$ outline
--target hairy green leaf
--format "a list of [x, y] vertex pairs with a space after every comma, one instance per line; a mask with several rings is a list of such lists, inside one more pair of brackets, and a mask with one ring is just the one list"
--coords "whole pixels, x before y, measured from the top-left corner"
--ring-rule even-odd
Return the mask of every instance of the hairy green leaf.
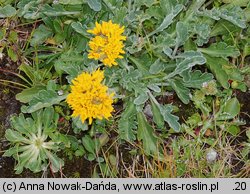
[[135, 6], [142, 7], [140, 6], [144, 5], [148, 7], [150, 7], [156, 2], [153, 0], [136, 0], [135, 2]]
[[16, 100], [17, 100], [23, 103], [27, 103], [31, 101], [34, 96], [40, 91], [46, 89], [46, 87], [45, 86], [41, 86], [37, 85], [39, 86], [33, 86], [33, 87], [22, 90], [22, 92], [18, 93], [16, 96]]
[[210, 10], [205, 10], [199, 13], [199, 14], [204, 15], [211, 18], [216, 20], [223, 19], [228, 21], [241, 28], [246, 28], [246, 24], [244, 19], [243, 16], [243, 10], [239, 7], [235, 6], [233, 7], [229, 7], [228, 9], [222, 8], [223, 9], [215, 8], [214, 8]]
[[[229, 63], [228, 60], [221, 58], [212, 57], [208, 55], [205, 55], [207, 60], [206, 66], [207, 64], [207, 66], [212, 72], [215, 76], [219, 83], [225, 88], [229, 88], [229, 84], [228, 82], [229, 80], [242, 81], [244, 78], [242, 74], [238, 68], [232, 64]], [[244, 90], [244, 88], [241, 89]]]
[[[47, 4], [46, 4], [42, 7], [41, 12], [41, 13], [46, 15], [50, 17], [56, 17], [60, 16], [75, 15], [80, 14], [80, 12], [78, 11], [69, 11], [65, 10], [63, 6], [57, 5], [51, 6]], [[39, 9], [38, 12], [40, 11]]]
[[132, 142], [136, 139], [135, 132], [136, 126], [137, 126], [135, 121], [136, 111], [135, 106], [133, 102], [129, 101], [126, 105], [126, 107], [124, 111], [121, 116], [120, 120], [118, 122], [119, 137], [127, 141]]
[[100, 11], [102, 7], [101, 0], [86, 0], [89, 6], [89, 7], [95, 11]]
[[87, 27], [83, 25], [79, 22], [72, 22], [71, 25], [74, 30], [78, 33], [85, 37], [88, 37], [89, 35], [87, 32]]
[[161, 89], [158, 85], [154, 84], [151, 84], [147, 85], [148, 88], [153, 91], [157, 93], [160, 93], [161, 91]]
[[169, 25], [173, 23], [173, 19], [181, 12], [184, 7], [182, 4], [180, 4], [176, 5], [172, 10], [171, 13], [168, 14], [164, 19], [160, 26], [155, 30], [148, 35], [149, 36], [151, 36], [157, 33], [162, 31], [168, 27]]
[[230, 57], [238, 57], [240, 54], [239, 50], [236, 47], [232, 46], [228, 46], [227, 44], [223, 42], [219, 42], [219, 43], [212, 44], [207, 48], [199, 48], [198, 50], [213, 57], [221, 57], [225, 58]]
[[137, 133], [138, 140], [143, 142], [143, 148], [146, 154], [149, 155], [154, 155], [158, 152], [157, 145], [157, 139], [154, 133], [154, 129], [149, 125], [143, 113], [142, 112], [138, 112], [137, 114], [138, 124], [138, 135]]
[[165, 75], [164, 79], [168, 79], [175, 76], [175, 75], [180, 74], [185, 71], [190, 69], [194, 66], [197, 65], [201, 65], [205, 63], [206, 62], [206, 58], [199, 52], [192, 51], [188, 51], [184, 53], [177, 56], [179, 58], [184, 58], [184, 60], [177, 62], [177, 66], [176, 66], [175, 70], [166, 76]]
[[177, 34], [176, 41], [178, 45], [178, 46], [182, 46], [188, 38], [189, 36], [188, 31], [188, 27], [186, 23], [182, 22], [178, 22], [176, 25], [176, 32]]
[[164, 119], [160, 111], [160, 106], [159, 108], [158, 103], [157, 105], [151, 97], [150, 99], [152, 107], [153, 119], [153, 120], [160, 129], [164, 127]]
[[185, 86], [191, 88], [201, 88], [203, 83], [211, 81], [213, 78], [213, 74], [209, 73], [203, 73], [199, 70], [198, 70], [191, 72], [192, 71], [187, 71], [186, 70], [185, 75], [183, 71], [182, 75], [184, 83]]
[[157, 59], [150, 67], [149, 72], [152, 74], [157, 74], [161, 72], [162, 71], [164, 71], [165, 67], [164, 63], [159, 59]]
[[236, 136], [239, 134], [240, 130], [239, 126], [232, 125], [227, 128], [227, 133], [228, 131], [231, 135]]
[[94, 155], [96, 155], [96, 150], [95, 143], [89, 135], [85, 135], [82, 139], [82, 142], [86, 150]]
[[225, 120], [232, 119], [240, 113], [240, 104], [237, 98], [233, 98], [229, 100], [228, 100], [224, 106], [222, 113], [223, 114], [221, 114], [215, 118], [218, 120]]
[[11, 130], [12, 129], [7, 129], [5, 133], [5, 136], [7, 140], [15, 143], [19, 142], [30, 143], [30, 141], [26, 138], [22, 136], [22, 134], [17, 131]]
[[199, 24], [195, 24], [193, 31], [193, 32], [197, 34], [197, 39], [195, 41], [198, 46], [202, 46], [208, 42], [210, 37], [210, 33], [211, 31], [210, 25], [202, 23], [203, 24], [197, 23]]
[[215, 76], [219, 83], [225, 88], [229, 88], [229, 84], [228, 82], [229, 78], [227, 73], [226, 72], [223, 68], [223, 65], [228, 63], [228, 61], [222, 58], [217, 58], [211, 57], [207, 55], [205, 55], [207, 60], [206, 66], [210, 69]]
[[180, 79], [176, 79], [174, 80], [170, 80], [169, 82], [171, 86], [175, 91], [177, 95], [184, 104], [188, 104], [190, 99], [190, 90], [186, 87], [184, 85], [183, 81], [179, 80]]
[[248, 5], [249, 1], [250, 0], [222, 0], [223, 3], [232, 4], [238, 6], [242, 6], [243, 7]]
[[173, 110], [173, 109], [172, 105], [167, 105], [165, 106], [161, 106], [160, 110], [162, 115], [163, 115], [163, 117], [164, 119], [175, 132], [179, 132], [180, 130], [180, 125], [178, 121], [180, 119], [176, 116], [171, 114], [171, 113]]
[[81, 117], [73, 117], [72, 120], [72, 126], [74, 133], [78, 134], [79, 133], [82, 131], [84, 131], [88, 130], [88, 125], [85, 121], [84, 124], [81, 119], [79, 118]]
[[31, 40], [31, 45], [33, 46], [38, 45], [44, 42], [51, 36], [52, 36], [52, 32], [51, 29], [47, 28], [45, 25], [41, 24], [35, 31]]
[[85, 0], [59, 0], [60, 5], [61, 4], [70, 5], [78, 5], [86, 3], [85, 2]]
[[149, 98], [146, 92], [141, 93], [134, 101], [134, 104], [137, 105], [141, 105], [145, 103], [148, 99]]
[[54, 172], [58, 172], [64, 165], [64, 161], [55, 154], [45, 149], [45, 152], [50, 161], [52, 166], [51, 165], [51, 170]]
[[16, 9], [10, 5], [7, 5], [3, 7], [0, 7], [0, 18], [12, 17], [13, 16], [16, 14]]
[[28, 106], [22, 106], [22, 112], [27, 113], [31, 113], [36, 111], [45, 107], [49, 107], [55, 104], [59, 104], [62, 100], [66, 99], [67, 95], [68, 94], [65, 94], [61, 96], [58, 95], [55, 91], [51, 90], [42, 90], [36, 95], [35, 95], [31, 101], [30, 101]]

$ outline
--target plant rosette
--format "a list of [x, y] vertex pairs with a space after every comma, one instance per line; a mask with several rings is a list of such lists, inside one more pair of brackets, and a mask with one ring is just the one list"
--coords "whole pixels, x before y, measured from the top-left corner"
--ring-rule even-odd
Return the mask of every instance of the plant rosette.
[[5, 152], [4, 156], [8, 157], [13, 156], [17, 161], [15, 168], [17, 174], [21, 173], [25, 167], [26, 168], [34, 172], [38, 172], [46, 170], [49, 165], [51, 170], [55, 172], [60, 170], [64, 164], [63, 160], [59, 158], [55, 153], [59, 151], [58, 142], [54, 142], [53, 139], [50, 139], [50, 135], [56, 132], [58, 118], [58, 114], [53, 111], [55, 110], [51, 107], [33, 113], [32, 117], [25, 118], [22, 113], [18, 116], [12, 116], [11, 121], [12, 129], [7, 129], [5, 136], [7, 140], [11, 143], [11, 147]]

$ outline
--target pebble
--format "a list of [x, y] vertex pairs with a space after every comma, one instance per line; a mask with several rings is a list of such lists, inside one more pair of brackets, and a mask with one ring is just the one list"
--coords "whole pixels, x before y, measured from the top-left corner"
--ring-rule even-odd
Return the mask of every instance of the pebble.
[[215, 161], [217, 157], [217, 153], [214, 149], [210, 149], [207, 153], [206, 158], [208, 163], [211, 163]]
[[143, 111], [145, 115], [149, 117], [153, 117], [152, 108], [151, 110], [151, 105], [149, 104], [147, 104], [144, 109]]

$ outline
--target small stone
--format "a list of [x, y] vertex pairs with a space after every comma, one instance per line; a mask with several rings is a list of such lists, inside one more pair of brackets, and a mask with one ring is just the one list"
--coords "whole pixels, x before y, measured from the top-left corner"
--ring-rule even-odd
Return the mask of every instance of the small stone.
[[60, 90], [57, 92], [59, 96], [62, 96], [64, 94], [63, 90]]
[[203, 88], [208, 86], [208, 82], [203, 82], [202, 85]]
[[163, 94], [161, 95], [166, 96], [174, 96], [172, 95], [175, 93], [171, 92], [166, 91], [168, 92], [163, 92]]
[[4, 55], [2, 54], [4, 53], [0, 52], [0, 60], [2, 60]]
[[144, 111], [143, 111], [145, 115], [149, 117], [153, 117], [152, 108], [151, 110], [151, 105], [149, 104], [148, 103], [144, 109]]
[[12, 66], [8, 63], [6, 63], [5, 66], [9, 68]]
[[215, 161], [217, 157], [217, 153], [214, 149], [210, 149], [207, 153], [206, 158], [208, 163], [211, 163]]

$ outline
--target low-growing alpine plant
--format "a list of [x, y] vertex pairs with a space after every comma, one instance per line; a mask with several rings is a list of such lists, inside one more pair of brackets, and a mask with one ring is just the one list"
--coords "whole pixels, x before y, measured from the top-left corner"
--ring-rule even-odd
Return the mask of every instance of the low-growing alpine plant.
[[18, 116], [13, 116], [11, 119], [12, 129], [6, 129], [6, 139], [10, 142], [12, 146], [9, 150], [5, 152], [4, 156], [13, 156], [17, 160], [17, 164], [15, 168], [16, 173], [21, 173], [25, 167], [34, 172], [39, 172], [49, 167], [55, 172], [59, 171], [63, 167], [64, 163], [56, 154], [59, 150], [59, 146], [60, 142], [53, 140], [53, 135], [54, 137], [57, 130], [58, 114], [54, 112], [54, 108], [50, 107], [43, 110], [42, 109], [32, 114], [32, 118], [25, 118], [22, 113]]
[[[17, 161], [16, 172], [20, 174], [25, 167], [34, 172], [45, 170], [50, 164], [54, 171], [62, 170], [64, 162], [55, 154], [59, 152], [77, 157], [84, 157], [97, 163], [104, 176], [110, 176], [118, 173], [107, 173], [103, 166], [113, 162], [106, 158], [102, 149], [113, 140], [111, 136], [116, 135], [116, 141], [122, 144], [129, 143], [150, 159], [164, 161], [166, 145], [172, 150], [174, 144], [165, 145], [172, 134], [186, 134], [206, 146], [214, 146], [212, 141], [220, 136], [207, 135], [210, 132], [215, 133], [219, 131], [234, 136], [240, 133], [240, 127], [246, 123], [239, 119], [240, 105], [233, 91], [247, 92], [246, 78], [249, 71], [243, 64], [250, 53], [249, 46], [242, 41], [249, 38], [249, 12], [250, 4], [237, 6], [233, 3], [199, 0], [156, 0], [125, 1], [121, 0], [71, 1], [46, 1], [38, 5], [37, 1], [19, 0], [16, 8], [7, 6], [1, 8], [7, 15], [0, 16], [7, 19], [17, 17], [22, 21], [40, 21], [37, 28], [33, 31], [28, 48], [23, 54], [20, 68], [22, 78], [28, 85], [15, 97], [22, 103], [21, 114], [11, 119], [12, 129], [6, 130], [6, 137], [12, 146], [5, 152], [5, 156], [13, 156]], [[176, 102], [189, 107], [196, 113], [180, 116]], [[60, 116], [70, 129], [65, 129], [57, 125]], [[167, 100], [169, 96], [173, 97], [175, 101]], [[34, 60], [33, 64], [26, 62]], [[113, 133], [110, 128], [116, 128]], [[67, 150], [61, 149], [67, 146]], [[181, 172], [178, 176], [184, 176]], [[11, 15], [10, 9], [14, 11]]]

